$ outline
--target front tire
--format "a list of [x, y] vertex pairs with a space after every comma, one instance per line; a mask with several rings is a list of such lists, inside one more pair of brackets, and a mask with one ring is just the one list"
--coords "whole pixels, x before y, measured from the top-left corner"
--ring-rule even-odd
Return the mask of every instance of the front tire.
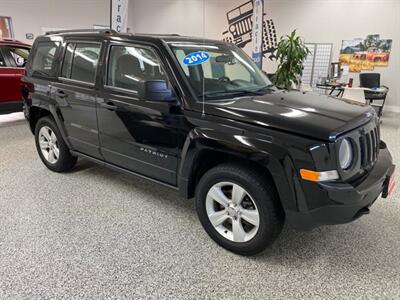
[[57, 172], [65, 172], [73, 168], [77, 162], [77, 158], [71, 155], [69, 150], [63, 139], [61, 134], [54, 120], [51, 117], [47, 116], [40, 119], [37, 123], [35, 129], [35, 140], [36, 146], [39, 156], [48, 169]]
[[253, 255], [262, 251], [278, 237], [282, 229], [284, 220], [283, 211], [279, 202], [279, 198], [274, 185], [264, 174], [249, 167], [239, 166], [231, 164], [224, 164], [213, 168], [203, 175], [196, 189], [196, 209], [202, 225], [211, 238], [220, 245], [228, 250], [241, 255]]

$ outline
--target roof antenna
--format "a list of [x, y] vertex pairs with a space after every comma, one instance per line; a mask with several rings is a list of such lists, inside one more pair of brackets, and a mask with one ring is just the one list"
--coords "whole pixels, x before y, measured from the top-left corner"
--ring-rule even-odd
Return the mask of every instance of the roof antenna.
[[[205, 115], [205, 83], [204, 68], [203, 70], [203, 74], [202, 95], [202, 116], [204, 119]], [[205, 52], [205, 0], [203, 0], [203, 52]]]

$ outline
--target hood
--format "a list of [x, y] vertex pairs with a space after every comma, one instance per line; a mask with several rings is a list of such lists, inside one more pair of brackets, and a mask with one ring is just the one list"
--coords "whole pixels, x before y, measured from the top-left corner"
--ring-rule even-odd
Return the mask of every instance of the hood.
[[221, 102], [207, 102], [206, 113], [236, 120], [260, 126], [278, 129], [318, 139], [330, 141], [335, 140], [337, 136], [362, 125], [368, 122], [375, 117], [375, 111], [369, 106], [355, 102], [313, 93], [305, 93], [297, 91], [279, 91], [259, 96], [255, 96], [241, 97]]

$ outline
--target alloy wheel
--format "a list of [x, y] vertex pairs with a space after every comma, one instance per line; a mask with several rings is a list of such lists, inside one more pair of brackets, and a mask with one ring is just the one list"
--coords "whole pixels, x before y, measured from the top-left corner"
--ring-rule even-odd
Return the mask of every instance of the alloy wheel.
[[251, 196], [244, 188], [237, 184], [232, 182], [219, 182], [211, 187], [207, 194], [206, 201], [206, 209], [209, 220], [216, 231], [225, 238], [231, 241], [241, 243], [251, 240], [256, 234], [258, 230], [260, 222], [259, 212], [255, 203]]
[[58, 143], [57, 138], [54, 132], [51, 128], [47, 126], [44, 126], [40, 129], [39, 134], [39, 145], [43, 156], [49, 164], [54, 164], [58, 162], [60, 152]]

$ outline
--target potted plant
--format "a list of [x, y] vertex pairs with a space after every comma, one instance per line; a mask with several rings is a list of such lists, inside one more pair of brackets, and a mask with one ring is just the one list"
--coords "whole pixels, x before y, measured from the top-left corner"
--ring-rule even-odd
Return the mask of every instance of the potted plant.
[[287, 35], [281, 38], [273, 54], [273, 58], [275, 58], [279, 63], [277, 70], [272, 78], [273, 82], [279, 87], [291, 89], [299, 86], [303, 69], [303, 63], [307, 56], [310, 52], [306, 46], [300, 36], [296, 36], [296, 29], [289, 35]]

